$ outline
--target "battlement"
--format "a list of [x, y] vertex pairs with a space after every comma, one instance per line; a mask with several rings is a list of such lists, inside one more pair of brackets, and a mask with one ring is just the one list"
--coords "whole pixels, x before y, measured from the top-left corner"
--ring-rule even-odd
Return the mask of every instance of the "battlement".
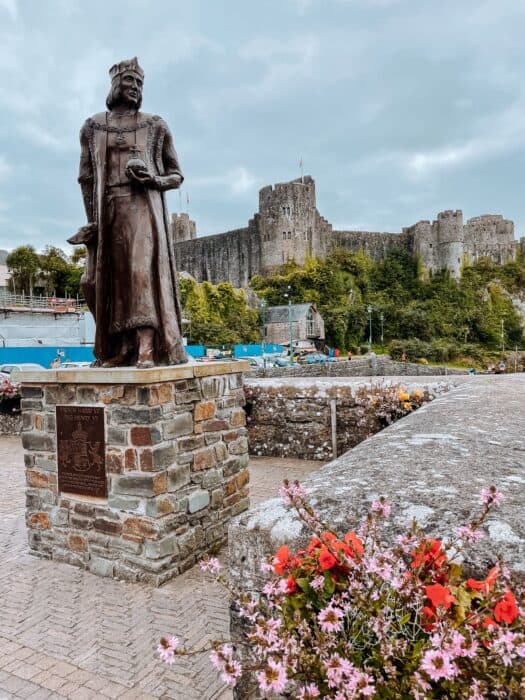
[[190, 219], [188, 213], [182, 213], [178, 214], [174, 213], [171, 218], [171, 226], [174, 243], [196, 239], [196, 222]]
[[443, 221], [452, 219], [453, 220], [461, 219], [462, 222], [463, 218], [463, 214], [462, 210], [446, 210], [437, 214], [437, 221]]

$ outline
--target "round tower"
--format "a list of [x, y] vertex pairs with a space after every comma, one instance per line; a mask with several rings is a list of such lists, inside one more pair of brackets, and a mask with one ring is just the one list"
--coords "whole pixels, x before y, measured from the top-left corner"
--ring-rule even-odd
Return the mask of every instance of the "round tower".
[[316, 211], [315, 182], [309, 175], [287, 183], [280, 183], [262, 188], [259, 193], [259, 228], [261, 239], [261, 273], [266, 273], [289, 260], [294, 260], [299, 264], [303, 264], [307, 256], [317, 249], [317, 242], [315, 236], [315, 217]]
[[436, 262], [437, 269], [448, 269], [452, 277], [459, 278], [460, 276], [464, 253], [464, 243], [463, 214], [461, 210], [448, 210], [438, 214], [436, 225], [438, 252]]

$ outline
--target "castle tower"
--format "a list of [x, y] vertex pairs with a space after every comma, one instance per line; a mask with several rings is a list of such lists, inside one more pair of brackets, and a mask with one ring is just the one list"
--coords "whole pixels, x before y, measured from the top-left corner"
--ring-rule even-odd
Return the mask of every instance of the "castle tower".
[[286, 183], [281, 183], [261, 189], [259, 193], [259, 226], [261, 250], [261, 273], [265, 273], [289, 260], [294, 260], [299, 264], [303, 264], [308, 254], [316, 254], [319, 248], [316, 232], [316, 207], [315, 182], [309, 175]]
[[174, 243], [178, 243], [184, 241], [196, 239], [196, 225], [194, 221], [190, 219], [187, 213], [175, 214], [172, 214], [171, 226], [173, 239]]
[[422, 266], [424, 275], [428, 277], [428, 272], [436, 269], [435, 257], [437, 252], [437, 247], [434, 238], [433, 227], [429, 220], [421, 220], [412, 226], [402, 229], [402, 235], [410, 252], [414, 255], [418, 257]]
[[433, 225], [433, 231], [435, 231], [435, 237], [437, 244], [437, 254], [434, 261], [436, 270], [445, 269], [449, 270], [451, 276], [456, 278], [460, 277], [464, 254], [464, 243], [463, 214], [461, 210], [448, 210], [438, 214], [437, 220]]

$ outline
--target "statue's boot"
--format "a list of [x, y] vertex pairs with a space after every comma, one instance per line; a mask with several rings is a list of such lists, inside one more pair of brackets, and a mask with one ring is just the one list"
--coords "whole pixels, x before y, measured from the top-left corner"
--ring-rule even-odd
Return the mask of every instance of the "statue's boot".
[[130, 345], [129, 341], [126, 337], [122, 342], [120, 351], [114, 357], [109, 359], [102, 363], [102, 368], [110, 368], [117, 367], [125, 365], [128, 359], [132, 349]]
[[138, 357], [136, 365], [137, 368], [144, 369], [155, 367], [154, 358], [154, 336], [155, 332], [153, 328], [141, 328], [137, 330], [138, 340]]

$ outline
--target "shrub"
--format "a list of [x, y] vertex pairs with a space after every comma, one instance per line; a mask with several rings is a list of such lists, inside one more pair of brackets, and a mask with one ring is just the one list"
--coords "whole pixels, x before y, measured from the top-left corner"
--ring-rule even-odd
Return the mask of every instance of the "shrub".
[[359, 353], [362, 355], [364, 355], [368, 353], [370, 349], [369, 345], [361, 344], [359, 347]]

